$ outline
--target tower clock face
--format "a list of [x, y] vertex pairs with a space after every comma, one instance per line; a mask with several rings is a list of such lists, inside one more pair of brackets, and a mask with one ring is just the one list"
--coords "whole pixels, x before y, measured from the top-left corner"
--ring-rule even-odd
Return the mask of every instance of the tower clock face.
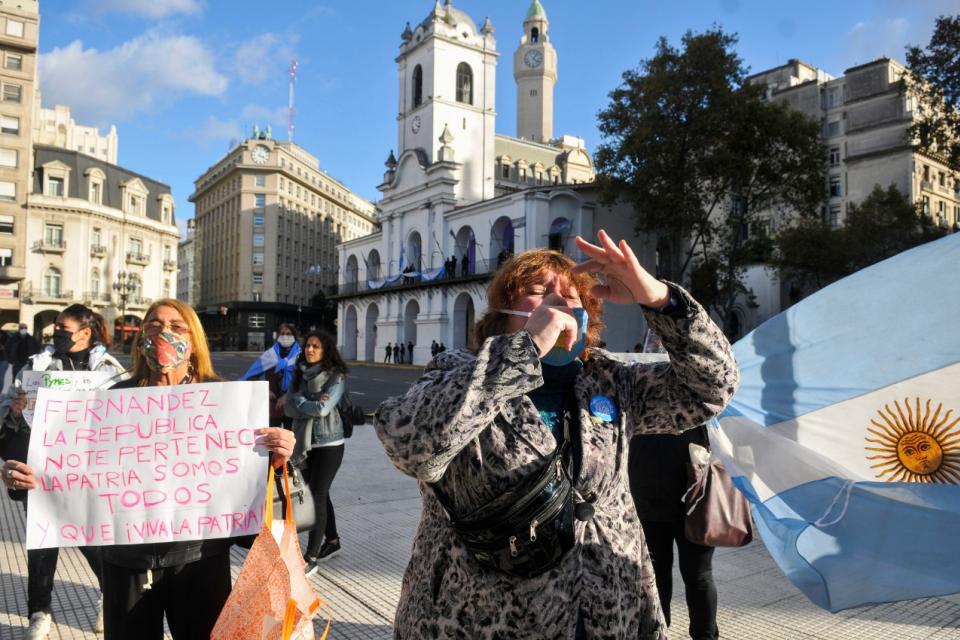
[[418, 133], [421, 128], [422, 121], [419, 115], [413, 118], [411, 122], [411, 130], [414, 134]]
[[269, 149], [264, 146], [257, 146], [252, 150], [251, 154], [251, 158], [254, 163], [260, 164], [264, 164], [268, 160], [269, 156]]
[[532, 68], [537, 68], [541, 66], [543, 62], [543, 53], [538, 50], [528, 50], [523, 57], [523, 61], [526, 66]]

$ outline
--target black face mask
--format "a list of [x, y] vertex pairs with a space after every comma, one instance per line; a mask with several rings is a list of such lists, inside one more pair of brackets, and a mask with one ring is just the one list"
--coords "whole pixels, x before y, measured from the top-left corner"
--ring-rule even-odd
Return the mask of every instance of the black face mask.
[[74, 347], [73, 332], [62, 329], [56, 329], [53, 333], [53, 343], [54, 353], [61, 356], [67, 354]]

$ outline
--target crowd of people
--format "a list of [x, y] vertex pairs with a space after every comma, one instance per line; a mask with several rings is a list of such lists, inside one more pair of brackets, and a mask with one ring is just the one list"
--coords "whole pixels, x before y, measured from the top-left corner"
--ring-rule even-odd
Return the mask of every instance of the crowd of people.
[[[709, 571], [713, 549], [685, 542], [678, 494], [688, 486], [679, 473], [688, 442], [705, 443], [703, 425], [723, 408], [738, 385], [738, 372], [729, 343], [701, 306], [680, 286], [655, 279], [643, 268], [625, 242], [616, 243], [601, 231], [598, 244], [576, 240], [588, 260], [580, 265], [554, 250], [536, 249], [504, 258], [487, 291], [488, 310], [476, 323], [470, 347], [451, 351], [434, 339], [425, 373], [404, 395], [385, 400], [375, 413], [374, 428], [392, 464], [421, 483], [422, 511], [395, 618], [394, 637], [666, 638], [669, 624], [673, 543], [677, 543], [694, 640], [718, 639], [716, 591]], [[299, 469], [313, 493], [315, 518], [303, 553], [307, 575], [342, 549], [329, 489], [344, 459], [345, 429], [337, 408], [346, 392], [347, 367], [331, 334], [313, 330], [302, 339], [296, 325], [280, 324], [275, 342], [245, 378], [266, 379], [270, 390], [270, 425], [258, 429], [259, 439], [272, 453], [271, 464]], [[105, 638], [162, 637], [164, 615], [174, 638], [207, 637], [231, 589], [229, 547], [237, 540], [229, 539], [81, 548], [100, 586]], [[133, 365], [128, 372], [107, 352], [110, 342], [103, 319], [83, 305], [71, 305], [56, 318], [52, 345], [43, 349], [25, 332], [6, 340], [6, 353], [14, 381], [26, 370], [100, 370], [110, 373], [113, 388], [194, 384], [221, 380], [213, 368], [204, 331], [193, 308], [174, 299], [154, 302], [133, 342]], [[638, 304], [669, 357], [655, 363], [626, 361], [602, 348], [604, 305]], [[51, 595], [58, 549], [29, 551], [27, 599], [31, 638], [45, 638], [51, 624]], [[14, 499], [22, 501], [39, 480], [23, 453], [4, 461], [2, 479]], [[0, 404], [2, 432], [24, 431], [24, 395], [18, 384], [8, 384]], [[414, 342], [386, 345], [384, 362], [413, 362]]]

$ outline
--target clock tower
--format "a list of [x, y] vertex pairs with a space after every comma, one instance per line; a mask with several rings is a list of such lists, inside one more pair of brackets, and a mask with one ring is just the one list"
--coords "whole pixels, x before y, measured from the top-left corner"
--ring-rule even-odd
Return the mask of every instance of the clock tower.
[[517, 137], [537, 142], [548, 143], [553, 137], [553, 94], [557, 76], [557, 54], [549, 40], [548, 31], [549, 23], [544, 9], [539, 0], [533, 0], [529, 8], [523, 25], [524, 33], [514, 56], [514, 75], [517, 86]]

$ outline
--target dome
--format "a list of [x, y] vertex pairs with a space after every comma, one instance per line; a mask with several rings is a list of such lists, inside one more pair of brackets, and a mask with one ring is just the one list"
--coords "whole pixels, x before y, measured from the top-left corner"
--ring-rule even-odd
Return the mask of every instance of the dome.
[[545, 11], [542, 5], [539, 0], [533, 0], [527, 12], [527, 19], [541, 19], [546, 20], [547, 16]]

